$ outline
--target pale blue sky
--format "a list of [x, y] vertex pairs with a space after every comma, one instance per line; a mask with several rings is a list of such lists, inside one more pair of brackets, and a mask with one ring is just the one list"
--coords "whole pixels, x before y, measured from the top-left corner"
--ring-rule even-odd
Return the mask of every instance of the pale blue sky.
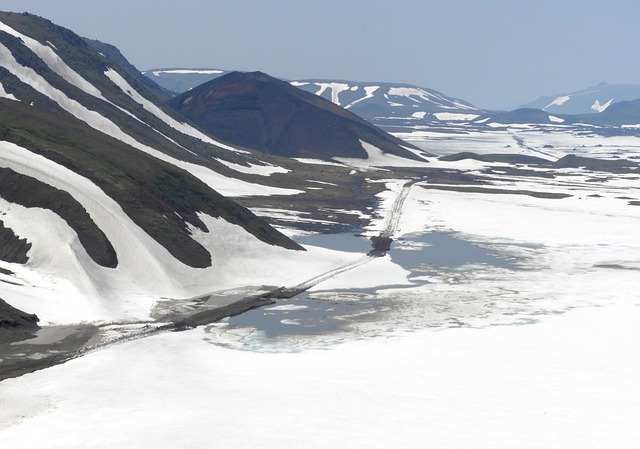
[[26, 11], [43, 16], [82, 35], [116, 45], [130, 61], [140, 69], [167, 67], [205, 67], [242, 70], [260, 70], [282, 78], [330, 78], [369, 81], [405, 82], [433, 88], [486, 108], [511, 108], [541, 96], [582, 89], [603, 82], [640, 84], [640, 60], [637, 47], [640, 42], [640, 2], [628, 0], [483, 0], [392, 0], [126, 0], [95, 1], [84, 0], [1, 0], [0, 9], [7, 11]]

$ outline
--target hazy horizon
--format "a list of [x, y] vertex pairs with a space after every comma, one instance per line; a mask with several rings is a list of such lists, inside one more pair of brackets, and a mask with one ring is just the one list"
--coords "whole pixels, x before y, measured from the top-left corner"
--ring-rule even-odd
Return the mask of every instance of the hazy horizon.
[[336, 1], [281, 0], [270, 2], [255, 0], [220, 1], [186, 0], [181, 2], [157, 0], [90, 2], [75, 0], [4, 0], [1, 7], [4, 11], [28, 12], [42, 16], [83, 36], [116, 45], [139, 70], [170, 67], [207, 68], [250, 71], [258, 70], [287, 79], [321, 78], [406, 83], [432, 88], [487, 109], [511, 109], [542, 96], [580, 90], [603, 82], [612, 83], [640, 84], [640, 61], [633, 57], [639, 31], [635, 23], [640, 5], [626, 0], [615, 3], [600, 1], [568, 1], [560, 3], [546, 0], [526, 5], [504, 0], [435, 2], [416, 0], [401, 0], [391, 3], [378, 0]]

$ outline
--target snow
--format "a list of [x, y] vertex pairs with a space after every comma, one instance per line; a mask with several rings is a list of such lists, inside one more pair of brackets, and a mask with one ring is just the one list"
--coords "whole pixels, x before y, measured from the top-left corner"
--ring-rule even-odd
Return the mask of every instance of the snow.
[[393, 87], [389, 89], [388, 94], [392, 96], [403, 96], [408, 98], [415, 102], [418, 102], [418, 100], [411, 97], [417, 97], [429, 101], [430, 95], [426, 92], [421, 89], [417, 88], [397, 87]]
[[32, 51], [45, 62], [48, 67], [68, 82], [85, 92], [97, 98], [107, 101], [98, 89], [67, 65], [55, 52], [51, 47], [42, 44], [36, 40], [29, 37], [15, 30], [4, 23], [0, 22], [0, 30], [18, 38]]
[[423, 119], [427, 114], [427, 112], [423, 111], [417, 111], [419, 112], [414, 112], [412, 115], [413, 118]]
[[[16, 307], [27, 310], [36, 310], [43, 323], [67, 323], [130, 318], [141, 319], [147, 317], [151, 306], [159, 297], [186, 298], [221, 288], [244, 285], [247, 279], [269, 285], [303, 281], [323, 266], [333, 265], [336, 259], [325, 250], [315, 251], [315, 256], [286, 250], [260, 242], [238, 226], [206, 216], [200, 217], [210, 230], [208, 234], [193, 228], [191, 235], [212, 253], [213, 265], [207, 269], [194, 269], [181, 263], [133, 222], [122, 210], [120, 206], [89, 180], [47, 159], [9, 142], [0, 142], [0, 165], [68, 192], [83, 206], [114, 247], [118, 257], [118, 268], [110, 269], [99, 266], [89, 258], [74, 233], [64, 221], [49, 211], [35, 208], [27, 209], [1, 200], [0, 205], [3, 221], [19, 236], [33, 243], [29, 265], [18, 270], [22, 286], [3, 286], [3, 298]], [[300, 262], [295, 270], [281, 266], [296, 259]], [[273, 258], [270, 264], [264, 264], [262, 257]]]
[[185, 134], [221, 148], [237, 152], [238, 150], [234, 148], [213, 139], [189, 125], [178, 121], [170, 116], [166, 113], [154, 103], [146, 99], [140, 94], [117, 72], [110, 68], [104, 72], [106, 76], [126, 94], [148, 111], [173, 128]]
[[344, 91], [349, 90], [350, 86], [348, 84], [335, 82], [325, 83], [318, 82], [313, 84], [321, 88], [315, 95], [321, 96], [325, 90], [330, 89], [331, 93], [331, 100], [334, 104], [341, 105], [339, 98], [339, 94]]
[[273, 306], [265, 308], [266, 311], [291, 311], [304, 310], [308, 309], [308, 306], [300, 305], [296, 305], [290, 304], [292, 305], [285, 305]]
[[216, 160], [229, 168], [241, 173], [249, 174], [253, 174], [261, 176], [269, 176], [275, 173], [287, 173], [291, 170], [278, 166], [269, 164], [262, 165], [258, 165], [249, 163], [248, 166], [237, 164], [218, 158]]
[[230, 197], [255, 196], [288, 195], [292, 195], [304, 193], [302, 190], [282, 188], [275, 187], [243, 181], [239, 179], [227, 177], [216, 172], [206, 167], [169, 158], [168, 159], [175, 165], [183, 168], [223, 195]]
[[[250, 183], [221, 175], [206, 167], [178, 160], [140, 142], [123, 131], [112, 121], [96, 112], [88, 109], [76, 101], [68, 97], [61, 91], [53, 87], [43, 78], [30, 68], [20, 65], [6, 47], [0, 43], [0, 60], [6, 69], [39, 92], [53, 100], [64, 109], [93, 128], [117, 139], [154, 157], [185, 169], [223, 195], [230, 196], [293, 194], [302, 192], [291, 189], [283, 189]], [[239, 152], [231, 147], [226, 148]]]
[[543, 108], [542, 110], [545, 110], [550, 107], [555, 105], [557, 106], [561, 106], [571, 99], [571, 97], [569, 96], [560, 96], [556, 98], [552, 101], [552, 102]]
[[295, 160], [301, 163], [307, 164], [318, 165], [326, 165], [339, 166], [343, 166], [343, 164], [340, 164], [335, 162], [327, 161], [319, 159], [307, 158], [292, 158]]
[[1, 98], [5, 98], [16, 101], [20, 101], [12, 94], [10, 94], [5, 91], [4, 87], [1, 82], [0, 85], [0, 96]]
[[434, 114], [439, 120], [460, 121], [470, 121], [480, 116], [476, 114], [465, 114], [455, 113], [439, 112]]
[[391, 87], [388, 91], [388, 96], [405, 97], [416, 103], [420, 103], [420, 100], [435, 104], [445, 109], [464, 109], [468, 110], [473, 108], [457, 101], [453, 101], [435, 92], [429, 92], [423, 89], [415, 87]]
[[[276, 219], [282, 222], [301, 223], [326, 224], [335, 224], [337, 222], [325, 221], [310, 217], [311, 214], [307, 212], [294, 211], [290, 210], [270, 208], [265, 207], [263, 208], [256, 207], [251, 209], [251, 211], [258, 216], [263, 217], [267, 217]], [[285, 229], [281, 231], [290, 236], [298, 234], [294, 231]]]
[[601, 106], [598, 99], [596, 99], [594, 103], [591, 107], [591, 109], [597, 112], [602, 112], [606, 110], [612, 103], [614, 99], [613, 98], [608, 101], [602, 105]]
[[385, 167], [424, 167], [428, 166], [427, 161], [417, 161], [405, 158], [384, 152], [375, 146], [364, 141], [360, 140], [362, 146], [368, 155], [367, 159], [336, 157], [332, 159], [349, 167], [360, 169], [367, 169]]
[[[18, 32], [0, 21], [0, 30], [4, 31], [20, 39], [23, 43], [27, 47], [43, 60], [50, 70], [62, 77], [67, 82], [88, 94], [111, 105], [135, 119], [141, 121], [127, 110], [113, 103], [103, 96], [100, 90], [98, 89], [67, 65], [53, 50], [57, 50], [51, 42], [47, 41], [48, 47], [42, 44], [36, 40]], [[45, 93], [34, 86], [31, 86], [42, 93]], [[32, 76], [28, 78], [35, 79]]]
[[345, 109], [348, 109], [361, 102], [374, 97], [374, 93], [381, 87], [379, 86], [365, 86], [364, 88], [365, 92], [365, 96], [356, 100], [349, 104], [345, 106]]
[[73, 449], [88, 446], [100, 448], [145, 446], [161, 449], [175, 446], [177, 433], [182, 447], [210, 447], [213, 427], [216, 445], [232, 448], [260, 447], [305, 448], [348, 447], [352, 448], [427, 447], [466, 448], [484, 447], [501, 448], [634, 448], [640, 436], [636, 418], [640, 412], [639, 362], [636, 353], [638, 307], [621, 306], [603, 309], [589, 309], [544, 318], [541, 323], [527, 326], [503, 326], [484, 329], [453, 329], [437, 332], [426, 330], [384, 338], [353, 341], [321, 350], [263, 354], [227, 349], [210, 343], [216, 336], [204, 329], [159, 335], [97, 352], [47, 370], [0, 383], [0, 436], [6, 445]]
[[2, 66], [8, 70], [23, 82], [29, 85], [42, 94], [56, 102], [57, 104], [77, 118], [85, 122], [93, 128], [149, 153], [161, 153], [137, 142], [130, 136], [125, 133], [116, 125], [108, 119], [96, 112], [88, 109], [76, 101], [68, 97], [61, 91], [53, 87], [42, 77], [30, 68], [20, 65], [15, 59], [7, 47], [0, 43], [0, 59]]
[[565, 121], [564, 119], [551, 115], [548, 116], [548, 117], [551, 122], [558, 123], [564, 123]]

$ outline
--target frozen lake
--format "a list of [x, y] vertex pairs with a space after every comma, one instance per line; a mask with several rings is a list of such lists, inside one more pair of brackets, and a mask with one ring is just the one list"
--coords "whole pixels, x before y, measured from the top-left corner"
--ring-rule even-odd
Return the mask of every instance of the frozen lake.
[[[381, 320], [381, 325], [385, 326], [385, 314], [398, 303], [389, 294], [379, 295], [380, 290], [411, 288], [429, 283], [428, 277], [451, 271], [465, 270], [465, 267], [476, 269], [480, 266], [501, 268], [507, 270], [517, 269], [516, 261], [512, 256], [502, 255], [495, 251], [441, 232], [407, 234], [393, 243], [387, 257], [393, 263], [408, 271], [408, 284], [381, 284], [371, 288], [345, 288], [325, 290], [320, 287], [288, 299], [278, 299], [276, 305], [252, 310], [243, 314], [229, 318], [224, 325], [215, 325], [216, 328], [235, 333], [243, 331], [252, 335], [266, 338], [265, 345], [272, 339], [281, 343], [291, 336], [297, 343], [297, 338], [303, 336], [308, 339], [333, 333], [356, 333], [353, 329], [355, 323], [366, 322], [375, 327], [377, 320]], [[357, 252], [365, 254], [372, 250], [371, 240], [356, 230], [349, 233], [309, 235], [297, 238], [297, 242], [305, 246], [316, 246], [339, 251]], [[429, 297], [425, 295], [423, 302], [428, 308]]]

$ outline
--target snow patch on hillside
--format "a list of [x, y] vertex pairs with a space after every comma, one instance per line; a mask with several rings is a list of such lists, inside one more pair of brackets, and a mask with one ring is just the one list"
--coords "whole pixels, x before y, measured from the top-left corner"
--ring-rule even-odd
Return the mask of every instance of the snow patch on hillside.
[[[308, 254], [287, 250], [261, 242], [242, 228], [222, 220], [203, 215], [199, 217], [207, 225], [209, 233], [192, 228], [193, 238], [202, 243], [212, 256], [213, 265], [205, 269], [194, 269], [180, 262], [129, 218], [119, 205], [91, 181], [52, 161], [9, 142], [0, 142], [0, 165], [67, 192], [82, 205], [113, 246], [118, 256], [118, 266], [114, 269], [101, 267], [90, 259], [74, 232], [65, 222], [50, 211], [34, 208], [26, 208], [1, 200], [0, 207], [3, 221], [21, 237], [34, 244], [29, 253], [30, 262], [18, 271], [25, 285], [3, 287], [3, 298], [17, 308], [36, 311], [44, 324], [102, 320], [147, 318], [151, 305], [161, 297], [186, 298], [222, 288], [246, 285], [247, 280], [280, 285], [285, 281], [300, 282], [331, 261], [325, 256], [307, 259]], [[284, 266], [297, 258], [298, 262], [293, 270]], [[264, 258], [270, 259], [270, 264], [264, 264]]]
[[16, 101], [19, 101], [18, 98], [17, 98], [12, 94], [7, 93], [2, 84], [1, 82], [0, 84], [0, 96], [1, 98], [5, 98]]
[[117, 72], [110, 68], [104, 72], [106, 76], [126, 94], [146, 110], [173, 128], [187, 135], [218, 147], [233, 151], [237, 151], [237, 149], [223, 143], [216, 141], [188, 124], [180, 122], [170, 116], [154, 103], [148, 100], [139, 93]]
[[[345, 165], [356, 169], [365, 170], [374, 168], [391, 167], [425, 167], [429, 166], [427, 160], [423, 161], [418, 161], [397, 156], [392, 154], [386, 153], [374, 145], [364, 141], [360, 140], [361, 145], [368, 155], [367, 159], [336, 157], [332, 159]], [[418, 155], [419, 153], [414, 153]]]
[[68, 66], [55, 52], [50, 46], [44, 45], [32, 38], [20, 33], [2, 22], [0, 22], [0, 30], [20, 39], [26, 46], [45, 62], [50, 69], [71, 84], [85, 92], [104, 101], [108, 101], [97, 88]]
[[571, 99], [571, 97], [569, 96], [560, 96], [556, 98], [550, 103], [541, 110], [545, 110], [550, 107], [555, 105], [557, 106], [561, 106]]
[[316, 82], [315, 85], [320, 87], [320, 90], [316, 92], [316, 95], [320, 96], [328, 89], [330, 89], [331, 95], [331, 101], [337, 105], [341, 105], [339, 97], [340, 93], [350, 89], [350, 85], [343, 83], [332, 82], [328, 83], [322, 83]]
[[594, 103], [591, 107], [591, 109], [597, 112], [602, 112], [606, 110], [612, 103], [614, 99], [612, 98], [604, 104], [602, 105], [600, 104], [598, 99], [596, 99]]
[[307, 158], [292, 158], [295, 160], [301, 163], [315, 165], [324, 165], [339, 166], [343, 166], [345, 165], [335, 162], [333, 162], [319, 159]]
[[261, 176], [269, 176], [276, 173], [287, 173], [291, 171], [291, 170], [278, 166], [269, 164], [263, 165], [258, 165], [249, 163], [249, 166], [242, 165], [234, 163], [219, 158], [215, 159], [222, 164], [233, 170], [241, 173], [258, 175]]
[[96, 112], [88, 109], [75, 100], [69, 98], [61, 91], [52, 86], [32, 69], [18, 63], [8, 48], [0, 43], [0, 62], [4, 68], [17, 77], [23, 82], [55, 102], [65, 110], [80, 120], [86, 123], [93, 128], [135, 147], [149, 153], [160, 154], [160, 152], [138, 142], [133, 138], [124, 132], [113, 122]]
[[433, 114], [438, 120], [449, 121], [469, 121], [473, 120], [480, 115], [474, 114], [466, 114], [454, 113], [442, 112], [438, 112]]
[[365, 92], [365, 96], [359, 99], [352, 102], [346, 106], [345, 105], [345, 109], [348, 109], [357, 104], [361, 102], [369, 99], [374, 97], [375, 92], [380, 89], [380, 86], [365, 86], [364, 88]]
[[[112, 121], [95, 111], [90, 110], [75, 100], [69, 98], [61, 91], [52, 86], [32, 69], [21, 65], [17, 62], [7, 47], [0, 43], [0, 63], [23, 82], [54, 101], [66, 111], [95, 129], [121, 141], [156, 158], [185, 169], [222, 194], [229, 196], [264, 195], [301, 193], [301, 191], [274, 188], [246, 182], [221, 175], [206, 167], [176, 159], [149, 146], [141, 143], [123, 131]], [[229, 147], [234, 151], [240, 151]]]
[[473, 108], [458, 101], [452, 101], [439, 94], [430, 92], [424, 89], [416, 87], [391, 87], [388, 91], [388, 96], [404, 97], [418, 104], [423, 101], [435, 104], [445, 109], [464, 109], [471, 110]]

